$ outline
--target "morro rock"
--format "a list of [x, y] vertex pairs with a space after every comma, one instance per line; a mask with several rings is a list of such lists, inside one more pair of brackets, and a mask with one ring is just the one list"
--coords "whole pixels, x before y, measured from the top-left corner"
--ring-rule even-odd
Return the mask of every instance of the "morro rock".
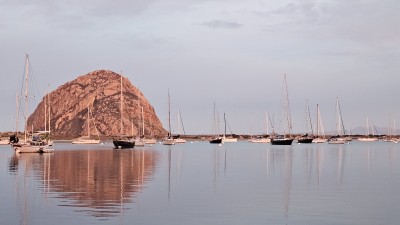
[[[98, 133], [103, 136], [113, 136], [121, 134], [120, 124], [122, 120], [122, 134], [137, 136], [142, 128], [141, 121], [141, 110], [143, 106], [144, 136], [162, 136], [166, 134], [166, 130], [164, 129], [153, 108], [141, 92], [134, 86], [130, 82], [127, 78], [122, 77], [122, 113], [123, 117], [121, 119], [121, 75], [109, 70], [98, 70], [82, 76], [61, 86], [44, 97], [28, 120], [28, 127], [33, 127], [34, 130], [49, 130], [48, 124], [50, 124], [51, 133], [56, 136], [74, 137], [79, 136], [87, 136], [89, 127], [91, 135]], [[88, 107], [91, 113], [89, 121], [88, 118]], [[45, 123], [50, 117], [50, 122]]]

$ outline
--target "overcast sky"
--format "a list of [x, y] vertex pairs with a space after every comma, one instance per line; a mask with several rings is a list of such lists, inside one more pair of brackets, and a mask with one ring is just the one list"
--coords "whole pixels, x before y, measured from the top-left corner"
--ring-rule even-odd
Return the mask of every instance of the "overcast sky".
[[306, 130], [306, 100], [309, 101], [312, 116], [315, 121], [316, 103], [320, 105], [325, 130], [332, 130], [335, 126], [335, 100], [339, 96], [344, 122], [347, 127], [365, 126], [367, 118], [377, 126], [388, 126], [390, 119], [400, 121], [399, 87], [400, 83], [400, 1], [396, 0], [234, 0], [72, 0], [0, 0], [0, 95], [2, 103], [0, 114], [0, 130], [13, 130], [15, 125], [15, 92], [19, 90], [24, 68], [25, 53], [29, 54], [34, 75], [40, 89], [44, 92], [48, 85], [51, 91], [61, 85], [93, 70], [107, 69], [122, 73], [141, 90], [154, 107], [163, 124], [167, 126], [167, 90], [171, 92], [173, 131], [176, 127], [178, 107], [181, 112], [186, 132], [193, 134], [209, 133], [212, 129], [214, 101], [220, 116], [222, 130], [223, 113], [226, 113], [229, 125], [234, 133], [257, 133], [265, 130], [265, 115], [268, 111], [274, 119], [276, 130], [280, 130], [283, 74], [287, 75], [289, 96], [294, 131]]

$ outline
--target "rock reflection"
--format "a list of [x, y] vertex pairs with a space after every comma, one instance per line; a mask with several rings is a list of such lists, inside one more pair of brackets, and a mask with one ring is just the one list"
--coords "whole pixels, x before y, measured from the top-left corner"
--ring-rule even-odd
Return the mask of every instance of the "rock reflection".
[[49, 155], [36, 155], [22, 154], [17, 156], [18, 160], [10, 160], [10, 172], [18, 170], [18, 161], [24, 160], [27, 167], [25, 173], [33, 171], [35, 175], [35, 179], [40, 181], [43, 186], [39, 187], [46, 193], [50, 193], [50, 196], [61, 199], [61, 206], [75, 207], [75, 211], [81, 212], [85, 212], [94, 217], [107, 217], [116, 216], [123, 210], [127, 209], [125, 204], [134, 202], [135, 197], [154, 173], [154, 168], [158, 158], [158, 154], [151, 150], [134, 150], [130, 151], [100, 150], [90, 150], [88, 151], [62, 151]]

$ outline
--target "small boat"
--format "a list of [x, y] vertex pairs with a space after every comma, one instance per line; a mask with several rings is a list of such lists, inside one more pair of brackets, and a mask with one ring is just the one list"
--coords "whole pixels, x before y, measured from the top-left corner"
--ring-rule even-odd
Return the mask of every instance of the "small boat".
[[71, 142], [73, 143], [71, 144], [99, 144], [100, 142], [100, 140], [92, 139], [83, 137], [79, 137], [81, 138], [75, 139]]
[[309, 134], [306, 134], [302, 136], [297, 140], [298, 142], [299, 143], [304, 144], [308, 144], [313, 143], [311, 142], [315, 139], [313, 137], [309, 136], [307, 135]]
[[339, 100], [338, 96], [336, 102], [337, 126], [337, 136], [329, 138], [328, 141], [329, 144], [344, 144], [346, 141], [346, 139], [340, 137], [341, 129], [343, 132], [343, 134], [345, 134], [344, 129], [344, 127], [341, 112], [339, 101]]
[[151, 139], [144, 139], [145, 144], [156, 144], [157, 142], [157, 140], [153, 138], [149, 138]]
[[367, 117], [366, 133], [366, 136], [361, 138], [358, 138], [358, 141], [367, 142], [373, 142], [378, 140], [378, 138], [375, 138], [373, 133], [371, 136], [369, 128], [369, 121]]
[[186, 143], [186, 140], [181, 138], [177, 138], [173, 140], [175, 140], [175, 143], [179, 144], [177, 143], [183, 144], [181, 143]]
[[346, 140], [346, 139], [338, 137], [333, 137], [329, 139], [328, 138], [328, 143], [331, 144], [345, 144]]
[[326, 138], [325, 137], [323, 126], [321, 115], [320, 111], [319, 104], [317, 104], [317, 113], [316, 126], [317, 136], [313, 139], [312, 143], [323, 143], [327, 142], [328, 139]]
[[295, 140], [292, 138], [287, 138], [283, 136], [279, 136], [275, 138], [272, 138], [270, 143], [273, 145], [292, 145], [292, 142]]
[[213, 135], [217, 135], [213, 137], [209, 140], [210, 145], [211, 144], [222, 144], [223, 142], [223, 138], [218, 135], [219, 127], [217, 121], [216, 109], [216, 105], [214, 101], [213, 107], [214, 111], [213, 116]]
[[175, 145], [175, 140], [174, 139], [170, 137], [166, 137], [163, 141], [162, 144], [165, 145]]
[[215, 137], [211, 139], [208, 141], [212, 144], [221, 144], [223, 142], [223, 138], [221, 137]]
[[310, 137], [301, 137], [298, 139], [298, 143], [304, 144], [308, 144], [313, 143], [314, 138]]
[[170, 94], [168, 89], [168, 121], [169, 129], [168, 136], [165, 138], [164, 139], [162, 143], [164, 145], [175, 145], [175, 141], [171, 135], [171, 128], [170, 111]]
[[311, 132], [311, 136], [307, 135], [309, 134], [307, 133], [299, 138], [297, 141], [302, 144], [311, 144], [314, 138], [313, 137], [313, 128], [311, 118], [308, 102], [307, 100], [306, 102], [306, 106], [307, 120], [306, 122], [308, 126], [309, 124], [309, 128]]
[[328, 139], [326, 138], [316, 138], [312, 140], [312, 143], [323, 143], [327, 142]]
[[[177, 117], [178, 125], [178, 131], [180, 134], [183, 130], [183, 135], [186, 135], [183, 123], [182, 117], [180, 111], [180, 109], [178, 109], [178, 119]], [[173, 138], [174, 139], [176, 144], [182, 144], [186, 143], [186, 140], [180, 137], [179, 133], [178, 135], [174, 135]]]
[[238, 139], [233, 137], [232, 131], [231, 133], [231, 137], [227, 137], [226, 134], [226, 132], [227, 122], [226, 117], [224, 112], [224, 122], [225, 126], [224, 133], [222, 140], [223, 143], [234, 143], [238, 141]]
[[31, 140], [24, 142], [17, 142], [12, 144], [13, 147], [16, 153], [44, 153], [53, 152], [54, 150], [55, 149], [50, 149], [46, 143], [42, 140], [41, 140], [40, 136], [36, 135], [33, 135]]
[[143, 139], [135, 139], [135, 146], [138, 147], [144, 147], [145, 145], [145, 140]]
[[132, 136], [120, 136], [118, 137], [114, 137], [113, 140], [113, 144], [115, 148], [115, 149], [119, 149], [134, 148], [135, 146], [135, 142], [132, 138]]
[[5, 140], [1, 140], [0, 138], [0, 145], [6, 145], [10, 144], [10, 141], [6, 139]]
[[[88, 106], [87, 111], [87, 128], [88, 136], [83, 136], [73, 140], [72, 143], [73, 144], [99, 144], [100, 142], [99, 134], [97, 133], [98, 139], [93, 139], [91, 138], [90, 129], [90, 106]], [[97, 128], [95, 126], [96, 132], [97, 130]]]
[[271, 139], [269, 138], [259, 137], [257, 137], [250, 140], [251, 143], [270, 143], [271, 141]]

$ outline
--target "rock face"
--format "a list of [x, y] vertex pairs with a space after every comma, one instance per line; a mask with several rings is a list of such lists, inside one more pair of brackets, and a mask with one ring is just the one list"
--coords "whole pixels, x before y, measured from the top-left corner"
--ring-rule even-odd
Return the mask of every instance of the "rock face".
[[[108, 70], [98, 70], [82, 76], [61, 86], [54, 91], [45, 96], [28, 120], [28, 127], [33, 127], [34, 130], [45, 130], [45, 116], [47, 121], [50, 116], [50, 126], [52, 134], [64, 136], [87, 136], [89, 130], [91, 134], [97, 134], [97, 130], [99, 135], [112, 136], [120, 135], [120, 125], [122, 121], [122, 134], [129, 135], [138, 136], [141, 129], [141, 108], [143, 108], [145, 136], [149, 136], [152, 134], [156, 136], [164, 136], [166, 132], [156, 114], [154, 109], [139, 90], [131, 84], [127, 78], [122, 77], [122, 88], [123, 92], [122, 97], [122, 120], [120, 106], [121, 104], [121, 75]], [[90, 110], [90, 120], [88, 120], [88, 107]]]

